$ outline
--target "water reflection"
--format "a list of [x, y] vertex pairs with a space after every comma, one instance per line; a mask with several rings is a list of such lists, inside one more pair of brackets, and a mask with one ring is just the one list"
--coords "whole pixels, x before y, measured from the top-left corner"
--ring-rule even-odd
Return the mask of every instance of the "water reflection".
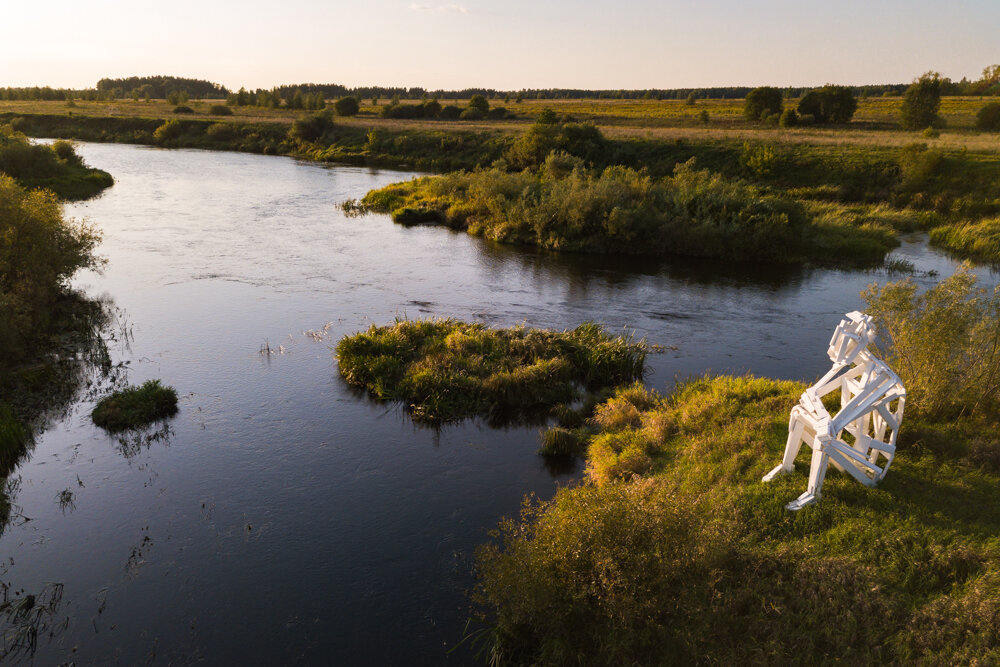
[[151, 447], [156, 443], [160, 443], [164, 446], [169, 446], [169, 441], [174, 432], [166, 421], [139, 428], [133, 428], [113, 435], [117, 451], [126, 459], [130, 460]]

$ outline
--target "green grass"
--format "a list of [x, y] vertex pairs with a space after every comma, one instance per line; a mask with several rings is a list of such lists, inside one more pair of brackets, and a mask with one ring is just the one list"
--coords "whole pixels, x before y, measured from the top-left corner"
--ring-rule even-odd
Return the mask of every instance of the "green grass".
[[116, 392], [100, 400], [92, 411], [92, 419], [95, 424], [109, 431], [114, 432], [141, 427], [153, 422], [173, 416], [177, 413], [177, 393], [173, 388], [161, 386], [160, 380], [151, 380], [138, 387], [130, 387]]
[[893, 468], [878, 488], [869, 489], [830, 469], [821, 502], [792, 514], [783, 507], [806, 487], [807, 460], [803, 454], [796, 473], [765, 485], [759, 480], [782, 456], [789, 414], [804, 386], [794, 382], [724, 375], [685, 382], [666, 397], [635, 387], [625, 388], [596, 410], [588, 443], [587, 480], [579, 487], [560, 490], [552, 501], [528, 503], [521, 517], [503, 521], [495, 540], [479, 549], [476, 562], [482, 580], [477, 596], [491, 629], [493, 654], [512, 664], [914, 664], [989, 664], [1000, 659], [1000, 462], [1000, 444], [994, 428], [904, 422]]
[[963, 224], [944, 225], [931, 230], [930, 239], [932, 244], [947, 249], [957, 255], [995, 264], [1000, 263], [1000, 218], [992, 218]]
[[478, 416], [499, 422], [545, 412], [554, 405], [574, 400], [582, 388], [594, 389], [630, 381], [642, 376], [646, 351], [644, 342], [634, 342], [626, 335], [614, 337], [591, 323], [563, 332], [516, 327], [499, 330], [449, 319], [403, 320], [340, 339], [336, 349], [340, 372], [348, 383], [365, 389], [374, 399], [402, 401], [415, 420], [435, 423]]

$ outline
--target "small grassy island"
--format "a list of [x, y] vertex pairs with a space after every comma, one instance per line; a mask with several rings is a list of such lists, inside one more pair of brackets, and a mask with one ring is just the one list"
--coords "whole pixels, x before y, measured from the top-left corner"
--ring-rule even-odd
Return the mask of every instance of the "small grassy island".
[[375, 399], [403, 401], [416, 420], [435, 423], [479, 416], [496, 421], [548, 410], [556, 404], [573, 401], [581, 388], [596, 389], [631, 382], [643, 375], [646, 350], [644, 342], [634, 342], [626, 335], [614, 337], [590, 322], [569, 331], [559, 332], [522, 327], [495, 329], [450, 319], [400, 321], [343, 338], [336, 347], [341, 376], [351, 384], [366, 389]]
[[598, 171], [585, 168], [581, 160], [566, 153], [552, 152], [538, 171], [510, 172], [498, 167], [420, 178], [374, 190], [359, 201], [345, 203], [345, 211], [389, 213], [400, 224], [439, 223], [499, 242], [576, 252], [692, 256], [748, 261], [793, 262], [835, 260], [864, 264], [878, 263], [898, 243], [891, 229], [857, 224], [849, 217], [817, 221], [801, 202], [696, 167], [693, 159], [677, 166], [672, 176], [656, 179], [645, 171], [619, 166]]
[[162, 386], [159, 380], [150, 380], [139, 386], [117, 391], [99, 401], [92, 412], [92, 419], [95, 424], [111, 432], [116, 432], [141, 427], [153, 422], [173, 416], [178, 412], [177, 393], [173, 388]]

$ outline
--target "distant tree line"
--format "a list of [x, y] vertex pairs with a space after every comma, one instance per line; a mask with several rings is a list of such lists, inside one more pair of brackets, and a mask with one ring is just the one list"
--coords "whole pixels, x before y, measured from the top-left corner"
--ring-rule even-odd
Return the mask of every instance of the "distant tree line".
[[[326, 100], [353, 97], [360, 100], [377, 99], [408, 100], [446, 100], [469, 99], [477, 95], [487, 99], [500, 99], [517, 102], [526, 99], [634, 99], [685, 100], [692, 104], [698, 99], [743, 99], [755, 88], [747, 86], [657, 89], [566, 89], [562, 88], [507, 90], [488, 88], [468, 88], [457, 90], [430, 90], [420, 87], [346, 86], [339, 84], [302, 83], [234, 93], [222, 85], [204, 80], [160, 75], [154, 76], [100, 79], [94, 89], [77, 89], [42, 87], [18, 87], [0, 88], [0, 100], [107, 100], [127, 98], [162, 99], [183, 94], [192, 99], [229, 99], [231, 105], [262, 106], [291, 106], [297, 104], [297, 96], [304, 106], [291, 108], [317, 109], [316, 99]], [[940, 96], [975, 95], [1000, 96], [1000, 63], [985, 68], [980, 79], [954, 81], [946, 77], [939, 77]], [[856, 98], [876, 96], [901, 96], [912, 85], [908, 83], [842, 86]], [[783, 98], [800, 98], [813, 91], [812, 87], [776, 87]], [[233, 100], [232, 95], [241, 95], [240, 99]]]
[[140, 96], [161, 99], [165, 99], [172, 93], [186, 93], [189, 98], [199, 99], [212, 98], [224, 98], [231, 92], [222, 85], [203, 80], [159, 75], [161, 76], [131, 77], [115, 79], [105, 78], [99, 80], [96, 87], [99, 92], [113, 92], [116, 98], [134, 96], [137, 90]]

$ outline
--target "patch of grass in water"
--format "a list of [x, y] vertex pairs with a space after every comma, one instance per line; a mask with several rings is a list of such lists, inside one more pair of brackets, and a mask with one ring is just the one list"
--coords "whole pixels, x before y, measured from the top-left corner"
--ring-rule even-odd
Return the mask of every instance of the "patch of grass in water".
[[575, 399], [581, 389], [613, 386], [642, 377], [647, 349], [643, 341], [635, 342], [627, 335], [613, 336], [591, 322], [563, 332], [515, 327], [499, 330], [449, 319], [404, 320], [343, 338], [337, 345], [340, 373], [350, 384], [361, 387], [377, 400], [396, 400], [404, 402], [412, 416], [419, 421], [436, 423], [476, 416], [502, 421], [526, 416]]
[[177, 393], [173, 388], [161, 386], [160, 380], [151, 380], [138, 387], [130, 387], [114, 393], [98, 402], [92, 413], [92, 418], [95, 424], [109, 431], [114, 432], [140, 427], [158, 420], [170, 417], [177, 413]]

